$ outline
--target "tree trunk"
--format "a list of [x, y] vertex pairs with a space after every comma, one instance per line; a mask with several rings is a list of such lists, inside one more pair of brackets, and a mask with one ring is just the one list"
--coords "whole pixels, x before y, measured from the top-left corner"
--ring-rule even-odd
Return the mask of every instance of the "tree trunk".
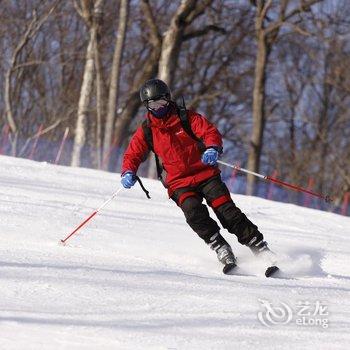
[[[84, 70], [83, 80], [80, 92], [78, 107], [74, 141], [71, 162], [71, 166], [81, 166], [81, 154], [86, 141], [88, 113], [93, 87], [93, 81], [95, 70], [95, 56], [96, 50], [98, 50], [97, 39], [98, 32], [102, 16], [102, 12], [103, 0], [97, 0], [92, 3], [86, 0], [81, 0], [81, 8], [75, 3], [77, 11], [87, 24], [90, 30], [90, 36], [88, 46], [86, 52], [86, 60]], [[93, 9], [91, 7], [93, 3]]]
[[[252, 135], [250, 141], [250, 145], [248, 159], [248, 168], [250, 171], [259, 172], [260, 157], [263, 145], [263, 132], [265, 124], [265, 108], [264, 110], [265, 94], [266, 67], [268, 52], [268, 47], [266, 40], [265, 33], [261, 30], [258, 34], [257, 52], [255, 70], [255, 77], [253, 93], [253, 126]], [[249, 174], [247, 178], [247, 195], [254, 195], [255, 176]]]
[[[265, 22], [267, 19], [267, 13], [273, 4], [273, 0], [256, 0], [252, 3], [257, 7], [255, 22], [255, 29], [257, 37], [257, 52], [255, 70], [255, 77], [253, 95], [253, 125], [252, 134], [249, 147], [248, 162], [248, 169], [255, 172], [259, 172], [260, 161], [263, 145], [263, 136], [265, 124], [265, 91], [266, 69], [268, 59], [272, 46], [277, 39], [281, 28], [286, 21], [298, 15], [304, 11], [308, 11], [312, 5], [321, 0], [316, 0], [302, 1], [303, 5], [291, 9], [287, 12], [290, 1], [286, 0], [279, 4], [280, 8], [279, 16], [275, 21], [267, 20], [268, 24], [265, 28]], [[246, 195], [252, 195], [255, 193], [255, 178], [252, 174], [247, 176], [247, 186]]]
[[5, 107], [5, 115], [10, 128], [11, 134], [13, 134], [15, 138], [11, 140], [12, 146], [11, 152], [12, 156], [16, 156], [17, 131], [18, 133], [17, 125], [14, 119], [12, 110], [11, 97], [11, 84], [12, 68], [13, 67], [9, 68], [5, 75], [4, 99]]
[[102, 164], [101, 156], [102, 154], [102, 117], [104, 108], [103, 99], [103, 91], [102, 72], [99, 49], [99, 42], [97, 37], [94, 47], [94, 52], [96, 75], [96, 133], [95, 142], [96, 152], [95, 154], [96, 158], [97, 168], [101, 170]]
[[109, 92], [107, 116], [106, 121], [104, 134], [103, 153], [103, 168], [108, 171], [109, 163], [109, 156], [112, 139], [114, 122], [115, 120], [116, 107], [118, 99], [119, 91], [120, 70], [125, 39], [129, 12], [129, 0], [121, 0], [120, 6], [118, 30], [113, 59]]
[[142, 73], [137, 80], [135, 80], [132, 86], [129, 98], [121, 113], [117, 118], [115, 124], [115, 129], [114, 133], [115, 137], [115, 143], [117, 147], [121, 147], [122, 144], [131, 121], [136, 114], [141, 104], [139, 94], [139, 90], [142, 84], [156, 75], [161, 52], [161, 47], [162, 39], [158, 31], [155, 20], [152, 13], [150, 5], [148, 0], [142, 0], [140, 4], [142, 12], [144, 13], [147, 26], [150, 30], [149, 40], [152, 47], [151, 51], [143, 69]]
[[[166, 82], [169, 86], [171, 88], [174, 77], [181, 47], [183, 40], [184, 30], [188, 24], [185, 20], [188, 15], [195, 9], [197, 1], [195, 0], [184, 0], [179, 7], [172, 19], [169, 27], [165, 33], [163, 38], [160, 58], [158, 66], [158, 78]], [[157, 178], [157, 173], [156, 166], [154, 161], [150, 161], [148, 169], [148, 178]]]
[[125, 107], [120, 114], [116, 120], [115, 127], [115, 142], [117, 147], [121, 146], [126, 133], [128, 127], [132, 119], [136, 114], [141, 104], [139, 93], [139, 89], [144, 82], [150, 79], [156, 75], [157, 70], [158, 66], [158, 62], [160, 55], [160, 48], [155, 48], [146, 63], [143, 73], [140, 77], [134, 84], [128, 101]]
[[318, 127], [318, 132], [321, 136], [320, 152], [319, 157], [319, 165], [318, 190], [321, 194], [324, 189], [324, 185], [326, 177], [326, 167], [328, 148], [329, 141], [328, 132], [328, 121], [330, 105], [330, 86], [327, 81], [327, 77], [328, 73], [327, 69], [330, 59], [329, 55], [326, 55], [324, 65], [323, 95], [322, 103], [322, 107], [319, 118]]
[[72, 155], [71, 166], [75, 166], [79, 167], [81, 164], [81, 153], [86, 141], [86, 128], [88, 113], [89, 104], [92, 92], [94, 73], [94, 47], [96, 40], [96, 29], [97, 28], [93, 27], [90, 32], [90, 37], [89, 42], [86, 53], [86, 60], [85, 64], [83, 80], [81, 88], [79, 101], [78, 105], [77, 120], [76, 124], [74, 142]]
[[184, 19], [184, 15], [189, 13], [194, 10], [197, 2], [196, 0], [184, 0], [181, 4], [172, 19], [169, 27], [165, 33], [163, 38], [161, 55], [159, 63], [158, 72], [158, 78], [164, 81], [171, 87], [174, 76], [177, 63], [182, 42], [184, 31], [187, 25], [188, 25]]

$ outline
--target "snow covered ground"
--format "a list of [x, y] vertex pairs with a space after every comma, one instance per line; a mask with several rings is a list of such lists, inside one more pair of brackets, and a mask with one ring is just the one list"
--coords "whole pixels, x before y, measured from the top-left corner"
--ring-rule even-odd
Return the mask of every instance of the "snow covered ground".
[[138, 185], [131, 190], [122, 190], [117, 197], [78, 234], [70, 239], [65, 247], [57, 243], [107, 199], [119, 186], [119, 175], [92, 170], [63, 167], [0, 156], [0, 349], [156, 349], [348, 349], [350, 342], [350, 218], [328, 213], [241, 195], [233, 195], [236, 204], [260, 227], [272, 249], [279, 253], [280, 264], [283, 274], [278, 278], [268, 279], [262, 276], [264, 266], [244, 247], [237, 244], [235, 237], [223, 231], [225, 236], [232, 245], [241, 265], [239, 276], [224, 276], [213, 252], [186, 226], [181, 212], [168, 198], [160, 183], [150, 180], [143, 181], [153, 197], [148, 201]]

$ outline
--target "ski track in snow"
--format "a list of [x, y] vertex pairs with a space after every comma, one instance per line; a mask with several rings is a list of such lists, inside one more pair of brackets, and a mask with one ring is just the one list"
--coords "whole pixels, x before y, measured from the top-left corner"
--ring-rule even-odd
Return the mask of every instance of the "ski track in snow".
[[[145, 179], [144, 184], [150, 191], [153, 200], [147, 199], [137, 183], [132, 190], [122, 190], [112, 202], [64, 246], [57, 243], [64, 238], [85, 218], [105, 201], [119, 186], [120, 175], [87, 169], [63, 167], [8, 157], [0, 156], [0, 349], [145, 349], [347, 349], [350, 343], [350, 266], [349, 259], [350, 237], [350, 218], [330, 213], [239, 195], [232, 195], [235, 202], [260, 228], [272, 249], [276, 251], [282, 272], [279, 278], [263, 278], [265, 266], [244, 247], [238, 244], [235, 237], [223, 230], [223, 234], [231, 243], [240, 265], [237, 272], [246, 275], [224, 276], [214, 254], [187, 226], [180, 210], [168, 198], [160, 183]], [[304, 300], [315, 306], [318, 301], [327, 306], [329, 326], [325, 329], [319, 325], [296, 325], [297, 304]], [[259, 300], [265, 300], [277, 306], [284, 302], [293, 309], [293, 320], [285, 324], [263, 325], [256, 316], [264, 309]]]

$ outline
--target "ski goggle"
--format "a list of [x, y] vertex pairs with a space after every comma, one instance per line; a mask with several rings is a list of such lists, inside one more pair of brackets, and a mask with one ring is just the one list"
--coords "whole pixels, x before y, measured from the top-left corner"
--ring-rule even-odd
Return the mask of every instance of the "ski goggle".
[[147, 102], [147, 106], [148, 108], [153, 110], [157, 110], [161, 108], [166, 107], [169, 103], [169, 101], [163, 98], [159, 99], [153, 100], [148, 100]]

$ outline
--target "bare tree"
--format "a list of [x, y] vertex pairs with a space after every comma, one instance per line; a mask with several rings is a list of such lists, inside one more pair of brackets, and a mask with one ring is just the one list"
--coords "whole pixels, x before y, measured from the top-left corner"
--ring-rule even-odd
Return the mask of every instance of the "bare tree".
[[86, 141], [86, 124], [87, 122], [89, 105], [91, 98], [93, 86], [93, 78], [94, 78], [96, 50], [98, 50], [97, 43], [97, 37], [101, 20], [103, 3], [103, 0], [97, 0], [92, 2], [88, 0], [80, 0], [80, 7], [76, 1], [75, 3], [76, 9], [80, 16], [82, 17], [89, 29], [89, 40], [86, 52], [86, 59], [83, 78], [78, 106], [74, 143], [71, 164], [73, 166], [80, 166], [81, 162], [81, 155], [82, 149]]
[[151, 7], [148, 0], [142, 0], [140, 4], [142, 11], [144, 15], [144, 19], [149, 29], [150, 34], [148, 38], [151, 47], [149, 53], [145, 62], [143, 62], [143, 66], [140, 74], [136, 74], [129, 89], [129, 95], [124, 107], [121, 112], [117, 117], [115, 125], [115, 144], [120, 147], [125, 137], [125, 133], [132, 119], [135, 115], [140, 107], [139, 90], [140, 87], [143, 82], [151, 78], [156, 74], [161, 51], [161, 36], [155, 24], [155, 19], [153, 15]]
[[[194, 20], [204, 14], [206, 9], [210, 6], [213, 0], [207, 0], [199, 2], [196, 0], [183, 0], [171, 19], [170, 24], [163, 36], [160, 59], [158, 65], [158, 77], [172, 87], [181, 48], [184, 41], [201, 36], [203, 36], [211, 30], [226, 33], [225, 30], [213, 24], [207, 25], [203, 25], [200, 30], [188, 29]], [[156, 167], [154, 162], [150, 162], [149, 165], [148, 177], [152, 178], [156, 177]]]
[[35, 65], [39, 64], [41, 62], [28, 62], [19, 64], [18, 61], [21, 53], [24, 48], [28, 43], [40, 30], [42, 26], [48, 18], [53, 12], [57, 6], [57, 0], [44, 14], [38, 17], [37, 11], [35, 9], [32, 14], [32, 18], [27, 27], [25, 31], [21, 37], [12, 54], [9, 67], [5, 73], [4, 86], [4, 91], [5, 113], [6, 118], [10, 127], [11, 132], [13, 136], [12, 141], [12, 153], [15, 157], [17, 151], [17, 147], [18, 127], [14, 117], [12, 106], [11, 97], [11, 83], [12, 77], [15, 71], [20, 69], [26, 66]]
[[95, 152], [96, 158], [96, 167], [101, 170], [102, 162], [101, 156], [102, 146], [102, 118], [104, 110], [103, 95], [103, 91], [102, 70], [100, 54], [99, 45], [99, 40], [96, 40], [95, 45], [94, 55], [94, 59], [96, 74], [96, 129], [95, 140], [96, 154]]
[[[279, 14], [277, 20], [271, 20], [268, 15], [269, 10], [272, 8], [273, 0], [250, 0], [256, 7], [255, 31], [256, 31], [257, 48], [255, 68], [255, 77], [253, 93], [253, 106], [252, 110], [253, 122], [253, 126], [250, 143], [250, 148], [248, 158], [248, 169], [255, 172], [259, 172], [260, 158], [263, 146], [263, 137], [266, 120], [265, 109], [265, 85], [267, 64], [272, 48], [278, 37], [281, 27], [298, 15], [305, 11], [309, 11], [312, 5], [323, 0], [301, 0], [298, 6], [290, 9], [291, 0], [282, 0], [279, 6]], [[248, 195], [254, 195], [255, 176], [248, 174], [247, 191]], [[301, 29], [295, 24], [291, 23], [296, 31]]]
[[[350, 155], [349, 149], [350, 127], [348, 107], [350, 102], [347, 87], [350, 75], [348, 74], [349, 54], [343, 50], [349, 34], [349, 7], [343, 2], [330, 7], [329, 3], [319, 7], [317, 11], [310, 13], [303, 26], [302, 32], [288, 34], [276, 44], [271, 60], [279, 61], [281, 65], [270, 65], [269, 76], [267, 83], [269, 98], [268, 104], [278, 104], [275, 112], [269, 115], [269, 121], [265, 131], [269, 140], [264, 147], [264, 159], [268, 159], [269, 164], [278, 169], [278, 174], [283, 178], [288, 179], [293, 183], [307, 184], [310, 179], [314, 180], [314, 189], [321, 193], [330, 194], [335, 198], [335, 204], [339, 205], [345, 192], [350, 189], [349, 175]], [[270, 87], [273, 83], [278, 87], [274, 89]], [[306, 31], [313, 35], [305, 36]]]
[[103, 149], [104, 169], [107, 170], [109, 165], [108, 159], [111, 145], [116, 111], [116, 107], [119, 95], [119, 90], [120, 72], [123, 52], [126, 34], [126, 31], [129, 13], [129, 0], [121, 0], [120, 4], [119, 17], [119, 22], [117, 36], [116, 40], [112, 66], [109, 90], [108, 103], [108, 107], [106, 121], [105, 125]]

